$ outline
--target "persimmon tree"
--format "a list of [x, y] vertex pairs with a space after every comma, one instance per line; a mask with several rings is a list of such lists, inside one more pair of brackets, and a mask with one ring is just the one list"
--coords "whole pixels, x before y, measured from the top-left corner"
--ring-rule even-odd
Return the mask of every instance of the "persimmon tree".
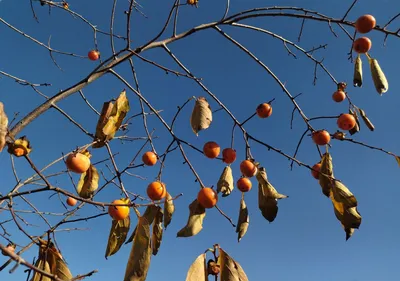
[[[290, 191], [280, 194], [279, 178], [268, 176], [265, 158], [252, 153], [254, 146], [261, 147], [288, 160], [292, 170], [296, 165], [318, 181], [321, 195], [331, 202], [334, 213], [348, 240], [361, 225], [362, 218], [358, 210], [358, 201], [344, 181], [333, 172], [335, 160], [329, 149], [339, 142], [375, 150], [395, 159], [400, 164], [400, 158], [394, 153], [357, 138], [376, 129], [361, 104], [353, 102], [352, 94], [362, 88], [364, 80], [371, 80], [374, 87], [367, 90], [383, 96], [391, 94], [385, 73], [371, 47], [400, 38], [398, 23], [399, 14], [395, 14], [386, 22], [377, 22], [373, 15], [349, 16], [355, 5], [363, 5], [354, 0], [339, 17], [300, 7], [269, 6], [231, 12], [233, 4], [227, 0], [219, 18], [186, 28], [182, 27], [179, 19], [190, 9], [201, 8], [202, 3], [195, 0], [171, 0], [162, 26], [143, 43], [135, 38], [141, 30], [135, 23], [139, 17], [152, 24], [140, 2], [114, 0], [110, 11], [109, 28], [105, 29], [75, 8], [75, 1], [29, 0], [33, 19], [40, 29], [41, 16], [48, 11], [51, 18], [61, 13], [91, 30], [93, 48], [76, 53], [56, 47], [28, 32], [15, 21], [12, 13], [0, 19], [1, 25], [31, 44], [47, 51], [55, 69], [67, 75], [59, 59], [92, 60], [92, 69], [85, 77], [60, 90], [52, 88], [51, 80], [35, 83], [17, 73], [0, 70], [2, 78], [14, 80], [22, 88], [43, 99], [40, 105], [32, 105], [29, 113], [22, 117], [7, 109], [13, 107], [5, 102], [0, 103], [0, 148], [3, 162], [9, 153], [10, 173], [3, 173], [2, 177], [15, 178], [15, 185], [0, 187], [0, 248], [7, 259], [0, 268], [4, 277], [6, 268], [12, 266], [11, 273], [20, 267], [27, 267], [28, 280], [80, 280], [102, 272], [87, 263], [87, 272], [78, 272], [68, 267], [61, 253], [64, 245], [57, 243], [57, 236], [66, 231], [80, 231], [75, 226], [107, 216], [110, 228], [109, 233], [96, 233], [108, 237], [105, 258], [115, 255], [123, 247], [131, 247], [130, 256], [119, 258], [126, 262], [125, 281], [145, 280], [152, 260], [168, 240], [199, 235], [207, 215], [218, 216], [231, 226], [219, 229], [226, 235], [236, 235], [239, 242], [245, 239], [249, 224], [249, 209], [256, 209], [270, 223], [277, 218], [279, 201], [288, 197]], [[189, 39], [196, 45], [196, 35], [211, 32], [223, 39], [224, 48], [235, 47], [261, 68], [247, 71], [264, 71], [280, 90], [266, 97], [242, 118], [236, 117], [237, 108], [230, 108], [219, 94], [210, 89], [200, 73], [194, 73], [174, 47]], [[336, 115], [309, 116], [302, 106], [306, 99], [283, 80], [234, 33], [238, 30], [257, 33], [279, 42], [295, 64], [298, 55], [310, 62], [315, 85], [318, 75], [327, 77], [332, 82], [323, 86], [329, 94], [324, 96], [334, 105], [341, 104]], [[187, 281], [200, 280], [244, 281], [248, 279], [239, 263], [225, 251], [222, 240], [213, 245], [198, 257], [193, 253], [194, 262], [187, 272]], [[46, 134], [58, 134], [43, 127], [39, 138], [24, 132], [47, 112], [63, 116], [76, 130], [90, 141], [78, 143], [73, 135], [68, 140], [70, 150], [60, 149], [55, 160], [44, 153], [36, 154], [34, 149], [46, 141]], [[188, 81], [200, 89], [202, 94], [179, 93], [180, 104], [166, 104], [163, 110], [154, 105], [155, 94], [142, 89], [138, 64], [150, 66], [155, 73], [161, 71], [175, 78]], [[303, 133], [292, 132], [294, 151], [286, 151], [256, 136], [258, 131], [247, 131], [247, 125], [256, 119], [273, 124], [277, 99], [289, 101], [290, 126], [304, 127]], [[348, 47], [347, 59], [336, 63], [352, 68], [354, 76], [336, 78], [318, 54], [322, 52], [336, 52], [321, 44], [306, 50], [300, 39], [307, 31], [307, 24], [322, 25], [326, 28], [325, 36], [332, 36]], [[259, 26], [258, 22], [271, 17], [283, 20], [295, 20], [299, 29], [297, 41]], [[163, 174], [170, 164], [195, 180], [191, 186], [171, 188]], [[96, 123], [90, 117], [91, 128], [86, 128], [88, 122], [74, 118], [74, 112], [64, 110], [60, 103], [71, 98], [84, 105], [85, 115], [95, 115]], [[222, 140], [201, 138], [219, 120], [224, 120], [224, 127], [229, 127], [229, 146], [219, 145]], [[109, 77], [112, 79], [113, 97], [108, 99], [90, 90], [91, 85]], [[223, 163], [219, 178], [210, 178], [197, 172], [196, 165], [205, 160], [211, 169], [220, 169], [212, 163]], [[304, 143], [310, 143], [319, 159], [308, 164], [298, 156]], [[180, 227], [175, 236], [165, 231], [178, 212], [185, 213], [188, 221], [174, 221]], [[40, 233], [33, 229], [26, 214], [36, 214], [41, 222]], [[152, 59], [150, 54], [158, 49], [171, 60], [167, 63]], [[248, 206], [245, 199], [252, 193], [257, 194], [257, 204]], [[383, 42], [371, 41], [369, 32], [383, 34]], [[23, 178], [18, 169], [27, 164], [32, 173]], [[91, 205], [97, 213], [83, 217], [79, 214]], [[169, 163], [170, 155], [179, 155], [182, 166]], [[35, 251], [36, 257], [32, 263], [24, 257], [28, 250]], [[135, 177], [143, 188], [139, 189], [125, 183]], [[113, 188], [119, 196], [108, 198], [101, 195]], [[187, 188], [198, 189], [194, 198], [184, 195]], [[337, 130], [327, 130], [323, 121], [337, 124]], [[195, 145], [186, 138], [190, 135], [201, 141], [202, 146]], [[176, 200], [184, 201], [187, 209], [176, 209]], [[230, 201], [230, 210], [219, 207], [219, 202]], [[114, 26], [118, 18], [123, 18], [126, 27]], [[168, 95], [178, 95], [179, 89], [167, 89]], [[231, 199], [234, 192], [242, 193], [239, 201]], [[179, 120], [184, 120], [188, 126], [177, 129]], [[127, 164], [119, 160], [121, 154], [130, 159]], [[49, 208], [48, 199], [58, 206]], [[149, 174], [147, 178], [140, 176], [142, 170]], [[103, 47], [105, 40], [110, 48]], [[132, 113], [133, 107], [141, 110]], [[217, 212], [208, 214], [212, 208]], [[153, 131], [148, 123], [154, 124]], [[32, 200], [33, 196], [42, 200]]]

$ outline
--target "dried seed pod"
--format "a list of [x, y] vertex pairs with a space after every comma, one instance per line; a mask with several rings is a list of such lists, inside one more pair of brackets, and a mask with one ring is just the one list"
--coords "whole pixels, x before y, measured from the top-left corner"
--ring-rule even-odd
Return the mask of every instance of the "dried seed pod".
[[362, 85], [362, 62], [360, 54], [358, 54], [355, 62], [354, 69], [353, 83], [355, 87], [361, 87]]
[[212, 121], [212, 113], [210, 105], [204, 97], [199, 97], [196, 101], [191, 115], [190, 122], [193, 132], [198, 136], [199, 131], [207, 129], [210, 125]]
[[19, 139], [15, 140], [15, 142], [11, 144], [9, 144], [8, 149], [7, 151], [11, 154], [17, 157], [21, 157], [27, 155], [31, 152], [32, 148], [29, 141], [26, 137], [27, 136], [24, 136]]
[[364, 110], [363, 110], [359, 108], [358, 109], [360, 114], [366, 126], [372, 131], [374, 131], [375, 127], [374, 126], [367, 116]]
[[375, 59], [370, 58], [369, 61], [371, 73], [374, 84], [377, 91], [380, 95], [387, 92], [388, 90], [388, 82], [385, 75], [380, 66], [377, 60]]
[[234, 182], [233, 178], [232, 169], [231, 170], [230, 166], [226, 166], [223, 171], [217, 184], [217, 193], [222, 192], [222, 197], [226, 197], [230, 195], [234, 188]]

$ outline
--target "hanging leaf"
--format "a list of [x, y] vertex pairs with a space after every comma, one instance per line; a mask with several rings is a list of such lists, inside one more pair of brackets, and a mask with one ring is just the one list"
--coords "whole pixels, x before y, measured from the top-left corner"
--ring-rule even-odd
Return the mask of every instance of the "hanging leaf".
[[248, 281], [248, 277], [247, 276], [242, 268], [239, 263], [238, 263], [226, 253], [223, 249], [219, 248], [219, 253], [218, 264], [220, 264], [220, 280], [223, 281]]
[[202, 229], [203, 220], [206, 215], [205, 208], [200, 205], [197, 200], [196, 198], [189, 206], [189, 210], [190, 212], [188, 220], [186, 226], [181, 229], [177, 234], [177, 237], [188, 237], [197, 235]]
[[[150, 226], [152, 224], [157, 213], [159, 207], [154, 205], [148, 205], [143, 215], [147, 220]], [[129, 238], [125, 243], [126, 244], [131, 243], [133, 240], [137, 229], [137, 225]]]
[[198, 132], [205, 129], [209, 128], [210, 125], [212, 121], [212, 112], [209, 104], [205, 98], [204, 97], [200, 97], [196, 99], [195, 105], [192, 112], [190, 121], [193, 132], [198, 136]]
[[223, 171], [217, 184], [217, 193], [222, 192], [222, 197], [226, 197], [230, 195], [234, 188], [234, 181], [231, 167], [230, 166], [226, 166]]
[[129, 102], [126, 95], [126, 91], [124, 89], [120, 94], [114, 104], [111, 100], [110, 102], [105, 102], [103, 105], [102, 111], [97, 124], [96, 129], [95, 139], [101, 140], [92, 146], [94, 148], [99, 148], [104, 146], [105, 141], [113, 139], [116, 133], [119, 129], [123, 121], [130, 109]]
[[151, 259], [151, 248], [150, 227], [149, 223], [145, 217], [140, 217], [138, 222], [137, 229], [133, 242], [132, 247], [127, 265], [125, 274], [124, 281], [145, 281], [146, 279]]
[[208, 281], [207, 269], [206, 262], [206, 254], [204, 253], [197, 257], [190, 267], [186, 277], [185, 281]]
[[248, 209], [244, 200], [244, 197], [242, 193], [242, 196], [240, 204], [239, 215], [236, 231], [237, 234], [238, 232], [238, 242], [240, 242], [240, 241], [246, 233], [249, 225], [249, 218]]
[[9, 144], [7, 152], [17, 157], [21, 157], [27, 155], [31, 152], [32, 148], [29, 141], [26, 136], [24, 136], [14, 141], [14, 143]]
[[[34, 266], [46, 272], [47, 273], [51, 274], [50, 266], [48, 262], [43, 259], [39, 259], [35, 262]], [[29, 281], [52, 281], [52, 279], [35, 271], [34, 272], [32, 279]]]
[[334, 180], [332, 187], [332, 194], [335, 200], [341, 203], [343, 203], [346, 209], [349, 208], [356, 207], [357, 205], [357, 201], [355, 197], [347, 187], [342, 183], [336, 180]]
[[395, 158], [399, 166], [400, 166], [400, 157], [399, 156], [395, 156]]
[[165, 198], [164, 209], [164, 219], [163, 221], [164, 225], [165, 230], [167, 227], [171, 222], [173, 213], [174, 213], [175, 209], [174, 203], [173, 202], [172, 197], [167, 191], [167, 194]]
[[270, 222], [274, 221], [277, 215], [278, 211], [278, 199], [283, 199], [289, 197], [283, 194], [279, 194], [272, 184], [268, 181], [266, 172], [265, 168], [260, 166], [258, 169], [256, 176], [258, 183], [258, 202], [259, 208], [263, 215], [265, 219], [266, 219]]
[[329, 197], [332, 184], [330, 178], [323, 175], [324, 174], [328, 176], [333, 177], [333, 169], [332, 158], [330, 154], [331, 153], [326, 152], [323, 156], [321, 160], [321, 167], [319, 177], [319, 183], [322, 189], [323, 194], [328, 197]]
[[118, 252], [121, 247], [125, 241], [130, 227], [130, 218], [129, 216], [123, 220], [112, 220], [112, 225], [111, 227], [109, 236], [106, 250], [105, 257], [106, 258], [113, 255]]
[[1, 101], [0, 103], [0, 152], [1, 152], [6, 144], [6, 139], [8, 123], [8, 118], [4, 110], [4, 105]]
[[80, 179], [77, 186], [77, 193], [78, 193], [80, 197], [87, 199], [91, 198], [94, 194], [95, 192], [98, 188], [99, 175], [97, 170], [95, 166], [91, 165], [90, 165], [89, 169], [81, 175]]
[[388, 82], [385, 75], [376, 59], [369, 58], [369, 61], [371, 73], [374, 84], [377, 91], [380, 95], [387, 92], [389, 87]]
[[355, 62], [354, 69], [353, 83], [355, 87], [361, 87], [362, 85], [362, 61], [360, 55], [361, 54], [358, 54]]
[[152, 241], [152, 249], [153, 249], [152, 253], [153, 255], [157, 255], [159, 249], [162, 241], [163, 233], [163, 229], [162, 225], [163, 221], [163, 215], [164, 217], [163, 211], [161, 207], [158, 207], [158, 211], [155, 217], [153, 226]]
[[359, 108], [358, 107], [359, 111], [359, 112], [366, 126], [372, 131], [374, 131], [375, 127], [374, 126], [367, 116], [364, 110], [363, 110]]
[[354, 134], [359, 132], [360, 130], [360, 125], [358, 116], [357, 112], [352, 110], [353, 109], [349, 109], [349, 113], [353, 115], [356, 121], [356, 125], [350, 130], [349, 131], [350, 135], [354, 135]]

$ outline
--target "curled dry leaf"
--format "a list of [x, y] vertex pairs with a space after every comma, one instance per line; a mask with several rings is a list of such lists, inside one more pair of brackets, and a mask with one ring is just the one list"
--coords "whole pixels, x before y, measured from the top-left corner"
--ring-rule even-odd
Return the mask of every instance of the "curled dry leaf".
[[246, 233], [249, 225], [249, 218], [248, 209], [244, 200], [244, 196], [242, 195], [241, 201], [240, 203], [239, 216], [236, 231], [237, 234], [238, 232], [238, 242], [240, 242], [240, 241]]
[[376, 59], [369, 58], [369, 61], [371, 73], [374, 84], [377, 91], [380, 95], [387, 92], [389, 87], [388, 82], [385, 75]]
[[355, 87], [361, 87], [362, 85], [362, 62], [360, 54], [358, 54], [356, 59], [355, 61], [354, 70], [353, 83]]
[[356, 125], [350, 130], [349, 131], [350, 135], [354, 135], [354, 134], [359, 132], [360, 130], [360, 125], [358, 116], [357, 112], [352, 110], [353, 109], [349, 109], [349, 113], [353, 115], [356, 121]]
[[8, 118], [4, 110], [4, 105], [1, 101], [0, 103], [0, 152], [2, 151], [6, 143], [6, 139], [8, 123]]
[[145, 217], [140, 217], [138, 222], [137, 229], [133, 242], [132, 248], [130, 254], [125, 273], [124, 281], [145, 281], [146, 279], [151, 259], [151, 248], [150, 227], [149, 223]]
[[363, 110], [359, 108], [358, 107], [359, 111], [359, 112], [365, 124], [368, 128], [369, 130], [374, 131], [375, 127], [374, 126], [367, 116], [364, 110]]
[[163, 234], [163, 226], [162, 228], [163, 220], [163, 215], [164, 217], [163, 211], [161, 207], [158, 207], [158, 211], [155, 217], [153, 226], [152, 237], [152, 254], [156, 256], [161, 245]]
[[110, 140], [114, 137], [116, 133], [119, 129], [123, 121], [130, 109], [129, 102], [126, 95], [126, 91], [124, 89], [120, 94], [114, 104], [112, 101], [103, 103], [103, 108], [96, 127], [95, 139], [101, 140], [92, 146], [94, 148], [99, 148], [105, 146], [105, 141]]
[[[46, 272], [55, 275], [62, 280], [68, 281], [73, 278], [72, 274], [67, 266], [60, 253], [55, 247], [53, 243], [40, 239], [39, 240], [40, 242], [38, 259], [34, 265], [40, 268]], [[31, 280], [32, 281], [40, 281], [47, 280], [49, 281], [53, 279], [43, 276], [42, 278], [42, 274], [35, 272]]]
[[357, 201], [355, 197], [347, 187], [342, 183], [336, 180], [334, 180], [334, 182], [332, 186], [332, 195], [337, 202], [343, 203], [343, 204], [346, 209], [349, 208], [356, 207], [357, 205]]
[[[158, 211], [159, 207], [154, 205], [148, 205], [142, 217], [145, 217], [150, 225], [152, 224]], [[128, 240], [127, 240], [125, 244], [127, 244], [133, 241], [137, 228], [137, 226], [136, 226]]]
[[81, 175], [80, 179], [77, 186], [77, 192], [81, 198], [90, 199], [98, 188], [99, 176], [99, 174], [95, 166], [91, 165], [90, 165], [89, 169]]
[[167, 227], [171, 222], [173, 213], [174, 213], [175, 209], [174, 202], [173, 204], [172, 196], [167, 192], [164, 205], [164, 219], [163, 221], [165, 230]]
[[[326, 152], [323, 156], [321, 160], [321, 167], [319, 177], [319, 183], [322, 189], [323, 194], [328, 197], [330, 196], [330, 192], [332, 184], [331, 179], [327, 176], [334, 177], [333, 173], [333, 169], [332, 158], [330, 154], [331, 153]], [[324, 174], [328, 176], [322, 175]]]
[[203, 226], [202, 226], [205, 215], [206, 217], [206, 212], [204, 207], [202, 207], [198, 202], [196, 198], [189, 206], [189, 210], [190, 212], [188, 220], [186, 226], [184, 227], [177, 233], [177, 237], [190, 237], [196, 235], [202, 230]]
[[399, 156], [395, 156], [396, 161], [400, 167], [400, 157]]
[[278, 199], [283, 199], [288, 197], [287, 195], [279, 194], [273, 186], [268, 180], [266, 171], [264, 167], [259, 166], [256, 176], [258, 183], [258, 199], [259, 209], [261, 210], [262, 214], [269, 222], [273, 222], [277, 216], [278, 210]]
[[206, 258], [206, 254], [204, 253], [197, 257], [190, 267], [186, 277], [185, 281], [208, 281], [207, 273]]
[[130, 218], [129, 216], [123, 220], [112, 220], [112, 225], [111, 227], [109, 236], [106, 250], [105, 257], [106, 258], [113, 255], [118, 252], [121, 247], [125, 241], [130, 227]]
[[212, 112], [209, 104], [205, 98], [204, 97], [200, 97], [196, 99], [195, 105], [192, 112], [190, 121], [193, 132], [198, 136], [199, 131], [207, 129], [210, 125], [212, 121]]
[[222, 192], [222, 197], [226, 197], [230, 195], [234, 188], [234, 181], [231, 167], [230, 166], [226, 166], [223, 171], [217, 184], [217, 193]]
[[239, 263], [238, 263], [223, 250], [224, 249], [219, 248], [219, 254], [218, 263], [220, 266], [220, 280], [223, 281], [248, 281], [248, 277], [247, 276], [242, 268]]

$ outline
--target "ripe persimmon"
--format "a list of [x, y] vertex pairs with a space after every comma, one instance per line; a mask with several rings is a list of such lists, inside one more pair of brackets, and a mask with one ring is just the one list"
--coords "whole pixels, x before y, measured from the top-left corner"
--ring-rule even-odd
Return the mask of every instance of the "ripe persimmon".
[[205, 155], [207, 157], [212, 159], [218, 157], [218, 156], [220, 153], [220, 147], [216, 142], [210, 141], [206, 143], [205, 143], [203, 147], [203, 152]]
[[339, 102], [337, 103], [344, 101], [346, 99], [346, 95], [344, 91], [340, 90], [337, 91], [333, 93], [332, 98], [335, 102]]
[[319, 163], [315, 164], [312, 168], [314, 169], [311, 172], [312, 176], [316, 179], [319, 179], [319, 172], [321, 168], [321, 163]]
[[[115, 220], [122, 220], [128, 217], [130, 212], [130, 210], [129, 206], [109, 206], [108, 211], [109, 215]], [[126, 204], [128, 203], [120, 199], [112, 201], [112, 204]]]
[[351, 114], [345, 113], [347, 114], [341, 114], [337, 121], [337, 124], [340, 129], [345, 130], [350, 130], [354, 128], [356, 124], [356, 120], [354, 116]]
[[67, 205], [72, 206], [72, 207], [76, 205], [77, 204], [77, 200], [75, 198], [69, 197], [68, 197], [66, 201]]
[[150, 199], [154, 201], [157, 201], [163, 199], [166, 195], [167, 194], [165, 184], [161, 182], [157, 181], [153, 181], [155, 182], [150, 183], [147, 188], [147, 194]]
[[255, 164], [249, 160], [245, 160], [241, 162], [240, 166], [240, 170], [242, 174], [246, 177], [251, 177], [255, 176], [257, 172], [257, 168]]
[[98, 60], [100, 56], [100, 52], [97, 50], [92, 50], [88, 52], [88, 58], [93, 61], [94, 61]]
[[142, 159], [143, 163], [148, 166], [154, 166], [157, 162], [157, 156], [154, 152], [150, 151], [143, 153]]
[[19, 147], [17, 147], [13, 149], [13, 154], [18, 157], [20, 157], [26, 154], [26, 152], [23, 148]]
[[366, 53], [371, 49], [372, 45], [372, 44], [371, 40], [367, 37], [362, 37], [357, 39], [356, 39], [353, 44], [353, 49], [358, 53]]
[[358, 18], [355, 24], [355, 27], [358, 32], [363, 34], [366, 33], [370, 32], [376, 25], [376, 19], [371, 15], [367, 14]]
[[249, 192], [252, 187], [252, 183], [249, 178], [243, 177], [237, 181], [237, 185], [238, 189], [242, 192]]
[[73, 153], [68, 156], [66, 160], [66, 165], [69, 170], [76, 173], [80, 174], [86, 172], [89, 168], [91, 164], [89, 157], [82, 153], [76, 152], [78, 153]]
[[262, 103], [257, 106], [256, 111], [257, 115], [261, 118], [268, 118], [272, 113], [272, 106], [270, 104], [266, 103]]
[[235, 150], [231, 148], [224, 148], [222, 152], [223, 162], [229, 164], [233, 163], [236, 159], [236, 150]]
[[315, 131], [312, 135], [312, 138], [315, 144], [322, 146], [327, 144], [329, 143], [331, 138], [329, 133], [325, 130], [317, 130], [319, 131]]
[[218, 201], [218, 197], [217, 193], [214, 189], [207, 187], [203, 187], [199, 192], [197, 196], [197, 200], [200, 205], [207, 209], [212, 208], [216, 205]]

